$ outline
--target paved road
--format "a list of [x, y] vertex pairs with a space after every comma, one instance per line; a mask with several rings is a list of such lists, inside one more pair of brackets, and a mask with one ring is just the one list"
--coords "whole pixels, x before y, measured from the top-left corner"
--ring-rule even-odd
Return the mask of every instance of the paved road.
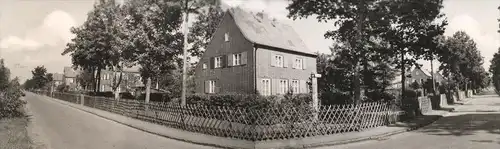
[[428, 126], [412, 132], [405, 133], [382, 139], [338, 146], [328, 147], [323, 148], [346, 149], [419, 149], [423, 148], [428, 149], [500, 149], [500, 96], [484, 95], [484, 96], [480, 96], [456, 108], [457, 112], [452, 113], [448, 116], [442, 118], [436, 122]]
[[140, 131], [102, 118], [58, 103], [46, 98], [29, 93], [27, 93], [26, 98], [29, 108], [35, 119], [34, 126], [40, 129], [40, 138], [43, 138], [52, 149], [168, 149], [194, 149], [211, 148], [169, 139]]

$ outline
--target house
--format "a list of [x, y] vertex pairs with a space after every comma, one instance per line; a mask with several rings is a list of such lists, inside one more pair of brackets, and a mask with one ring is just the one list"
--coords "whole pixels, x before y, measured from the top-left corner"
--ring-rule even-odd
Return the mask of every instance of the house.
[[[144, 86], [143, 84], [142, 86], [142, 80], [139, 71], [139, 67], [137, 66], [132, 66], [134, 67], [124, 68], [124, 69], [122, 73], [122, 79], [120, 83], [120, 87], [116, 90], [121, 91], [134, 92], [134, 88]], [[119, 72], [107, 70], [101, 70], [100, 84], [99, 91], [102, 92], [108, 92], [113, 91], [112, 88], [114, 76], [119, 77]]]
[[257, 91], [263, 95], [274, 95], [283, 94], [290, 90], [296, 93], [309, 93], [307, 83], [312, 73], [316, 73], [316, 59], [317, 55], [309, 50], [291, 26], [279, 22], [274, 19], [270, 19], [262, 12], [255, 14], [247, 12], [239, 8], [232, 8], [227, 11], [224, 16], [195, 69], [195, 73], [196, 93], [254, 93]]
[[64, 83], [63, 74], [59, 73], [53, 73], [52, 76], [53, 74], [53, 78], [54, 86], [56, 86], [56, 87]]
[[79, 72], [70, 67], [64, 67], [63, 74], [63, 81], [64, 85], [69, 86], [70, 90], [73, 90], [77, 88], [78, 86], [76, 79], [77, 76]]
[[[411, 71], [406, 72], [406, 76], [405, 85], [408, 86], [414, 82], [419, 82], [417, 83], [421, 84], [429, 79], [432, 79], [432, 73], [429, 72], [425, 70], [423, 70], [419, 68], [415, 68]], [[401, 77], [402, 77], [400, 72], [397, 72], [397, 76], [393, 82], [393, 85], [389, 88], [401, 88]], [[444, 80], [445, 81], [443, 76], [440, 73], [436, 72], [434, 77], [436, 84], [437, 85], [441, 84]]]

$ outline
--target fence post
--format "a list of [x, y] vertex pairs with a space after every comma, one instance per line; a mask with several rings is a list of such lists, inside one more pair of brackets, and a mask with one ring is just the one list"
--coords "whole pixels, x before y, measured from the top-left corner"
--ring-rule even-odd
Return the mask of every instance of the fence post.
[[80, 94], [80, 104], [83, 105], [84, 105], [84, 101], [85, 99], [83, 94]]
[[313, 116], [313, 121], [316, 122], [318, 121], [318, 117], [319, 107], [318, 102], [319, 104], [318, 97], [318, 93], [317, 78], [320, 78], [321, 76], [321, 74], [312, 73], [311, 75], [312, 85], [312, 105], [314, 113]]

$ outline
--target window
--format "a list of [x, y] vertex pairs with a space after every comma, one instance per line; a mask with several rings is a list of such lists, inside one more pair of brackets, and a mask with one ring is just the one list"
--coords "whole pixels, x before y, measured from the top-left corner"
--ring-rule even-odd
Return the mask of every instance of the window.
[[225, 33], [224, 38], [227, 43], [229, 40], [229, 34], [227, 33]]
[[274, 58], [275, 61], [274, 62], [276, 67], [283, 67], [284, 61], [284, 60], [283, 56], [279, 55], [275, 55]]
[[299, 93], [299, 81], [297, 80], [292, 80], [292, 85], [291, 83], [292, 88], [292, 92], [295, 93]]
[[219, 57], [215, 57], [214, 60], [214, 64], [215, 64], [214, 68], [220, 68], [222, 65], [222, 58], [220, 55]]
[[233, 63], [232, 61], [234, 67], [235, 66], [241, 65], [241, 60], [242, 54], [240, 53], [236, 54], [233, 54]]
[[303, 59], [301, 58], [296, 58], [294, 62], [294, 68], [297, 69], [303, 69]]
[[262, 79], [262, 90], [261, 94], [265, 96], [267, 96], [271, 94], [271, 86], [270, 79]]
[[209, 81], [209, 88], [208, 93], [215, 93], [215, 83], [217, 83], [213, 80]]
[[279, 90], [278, 90], [280, 94], [284, 94], [288, 92], [288, 81], [286, 80], [280, 80], [279, 83]]
[[207, 67], [206, 63], [203, 63], [202, 67], [203, 69], [207, 69]]

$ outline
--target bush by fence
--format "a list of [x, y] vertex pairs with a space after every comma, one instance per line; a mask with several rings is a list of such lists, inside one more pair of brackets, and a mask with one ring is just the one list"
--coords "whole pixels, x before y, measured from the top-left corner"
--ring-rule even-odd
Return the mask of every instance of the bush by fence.
[[[294, 97], [268, 97], [269, 99], [256, 97], [256, 95], [232, 95], [210, 96], [192, 95], [189, 102], [185, 107], [178, 104], [149, 103], [133, 100], [114, 100], [110, 98], [100, 97], [84, 96], [83, 104], [86, 106], [103, 110], [146, 121], [184, 130], [218, 136], [235, 138], [256, 141], [256, 140], [287, 139], [333, 134], [366, 129], [385, 125], [395, 122], [402, 113], [397, 106], [387, 103], [376, 102], [372, 103], [321, 106], [318, 111], [313, 111], [309, 105], [305, 104], [302, 106], [290, 106], [302, 103], [309, 98], [302, 95], [298, 95]], [[60, 93], [53, 93], [53, 97], [59, 99], [75, 103], [83, 102], [79, 95], [75, 95]], [[237, 97], [238, 101], [248, 100], [252, 101], [245, 104], [228, 101], [231, 97]], [[280, 99], [282, 101], [276, 102], [282, 104], [273, 104], [270, 99]], [[208, 99], [212, 102], [203, 101]], [[223, 102], [227, 100], [229, 104]]]

